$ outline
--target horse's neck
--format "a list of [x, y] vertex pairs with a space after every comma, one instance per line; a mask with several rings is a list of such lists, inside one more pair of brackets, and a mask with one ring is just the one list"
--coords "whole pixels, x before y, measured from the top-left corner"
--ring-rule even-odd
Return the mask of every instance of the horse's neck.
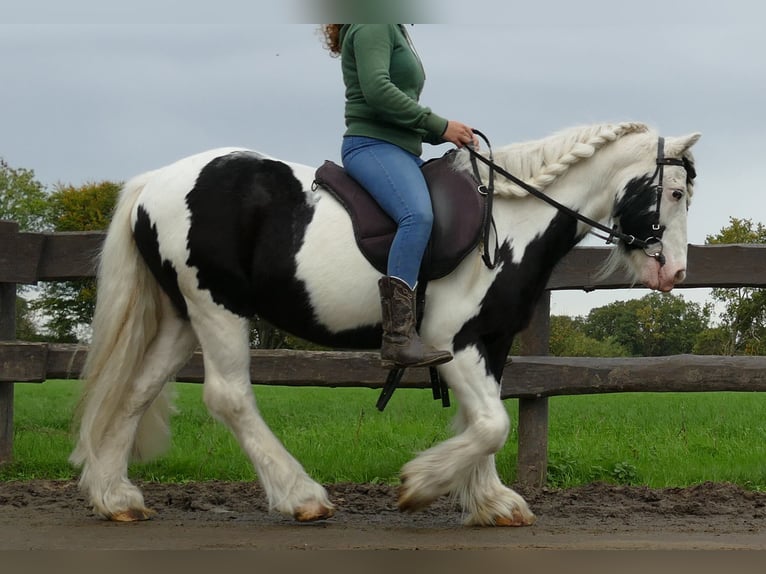
[[[646, 156], [645, 152], [641, 149], [644, 141], [651, 138], [643, 133], [627, 134], [627, 135], [598, 150], [593, 156], [571, 167], [545, 190], [546, 194], [568, 207], [577, 211], [587, 218], [600, 222], [608, 220], [612, 213], [617, 196], [624, 185], [625, 170], [636, 164], [638, 158]], [[652, 165], [651, 161], [647, 160], [646, 170], [650, 170]], [[589, 228], [585, 223], [581, 225]]]
[[[634, 163], [639, 149], [647, 136], [647, 129], [643, 124], [625, 123], [616, 125], [599, 125], [569, 130], [542, 140], [508, 145], [499, 149], [494, 156], [496, 163], [533, 187], [554, 196], [560, 188], [570, 190], [560, 201], [565, 204], [570, 201], [583, 204], [574, 188], [589, 196], [589, 202], [599, 199], [588, 192], [607, 189], [607, 181], [621, 165]], [[496, 195], [504, 197], [526, 197], [527, 191], [507, 179], [499, 178], [496, 182]], [[481, 173], [486, 179], [489, 167], [480, 165]], [[463, 167], [468, 165], [468, 154], [462, 154]]]
[[615, 187], [611, 181], [614, 175], [612, 165], [607, 157], [608, 151], [603, 149], [602, 156], [592, 158], [592, 161], [575, 166], [548, 189], [548, 194], [555, 199], [570, 208], [595, 221], [601, 221], [606, 219], [610, 216], [615, 200]]
[[[618, 142], [603, 149], [586, 161], [573, 166], [545, 190], [547, 196], [590, 219], [601, 222], [607, 221], [612, 212], [618, 187], [615, 179], [622, 164], [626, 162], [623, 150], [618, 149]], [[497, 199], [496, 206], [498, 233], [515, 246], [513, 259], [518, 262], [529, 244], [544, 236], [559, 246], [557, 250], [567, 243], [571, 247], [586, 235], [591, 228], [587, 223], [579, 222], [573, 238], [563, 238], [551, 226], [559, 211], [542, 200], [531, 195], [523, 197]], [[560, 233], [568, 233], [561, 229]]]
[[[616, 188], [613, 179], [615, 175], [614, 152], [609, 149], [604, 149], [598, 154], [586, 161], [571, 167], [542, 192], [559, 203], [584, 215], [591, 219], [600, 220], [607, 218], [610, 214], [615, 197]], [[527, 195], [524, 199], [534, 203], [543, 203], [543, 200]], [[520, 200], [512, 198], [508, 200], [512, 204]]]

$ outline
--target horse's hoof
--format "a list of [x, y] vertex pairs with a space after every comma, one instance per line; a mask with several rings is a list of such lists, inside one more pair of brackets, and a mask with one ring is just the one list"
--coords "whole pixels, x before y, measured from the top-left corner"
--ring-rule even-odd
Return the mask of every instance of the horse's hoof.
[[416, 512], [425, 509], [432, 503], [434, 499], [416, 495], [414, 490], [405, 488], [404, 485], [399, 491], [397, 502], [398, 509], [402, 512]]
[[311, 522], [329, 519], [334, 515], [335, 511], [334, 507], [319, 503], [310, 503], [298, 508], [293, 515], [295, 520], [299, 522]]
[[415, 512], [423, 507], [428, 506], [421, 503], [416, 502], [414, 498], [410, 496], [403, 496], [400, 494], [397, 501], [397, 506], [400, 512]]
[[121, 522], [132, 522], [150, 520], [156, 513], [156, 511], [146, 508], [134, 508], [118, 512], [108, 517], [110, 521]]
[[493, 525], [501, 527], [519, 527], [533, 525], [537, 518], [533, 515], [525, 516], [518, 510], [514, 510], [511, 516], [497, 516]]

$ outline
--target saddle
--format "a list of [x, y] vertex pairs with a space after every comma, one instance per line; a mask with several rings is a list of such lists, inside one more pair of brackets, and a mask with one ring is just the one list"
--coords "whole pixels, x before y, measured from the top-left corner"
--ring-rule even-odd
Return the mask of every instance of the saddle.
[[[422, 170], [429, 188], [434, 216], [434, 221], [430, 241], [422, 262], [419, 279], [425, 281], [441, 278], [453, 271], [468, 253], [474, 250], [480, 241], [482, 230], [489, 216], [486, 190], [467, 172], [453, 170], [454, 150], [441, 157], [423, 163]], [[314, 184], [324, 188], [339, 201], [349, 214], [353, 224], [355, 239], [360, 250], [369, 262], [381, 273], [386, 274], [388, 254], [397, 228], [396, 223], [383, 211], [373, 197], [340, 166], [328, 160], [316, 171]]]

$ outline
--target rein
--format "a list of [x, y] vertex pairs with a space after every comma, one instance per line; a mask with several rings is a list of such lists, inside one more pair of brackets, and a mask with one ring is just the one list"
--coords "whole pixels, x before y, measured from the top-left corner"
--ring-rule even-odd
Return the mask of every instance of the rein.
[[[658, 137], [658, 151], [656, 161], [656, 169], [652, 177], [652, 181], [658, 178], [658, 183], [654, 185], [657, 195], [657, 203], [652, 228], [654, 235], [642, 240], [632, 235], [621, 232], [616, 225], [610, 228], [562, 204], [508, 172], [494, 162], [490, 143], [487, 137], [477, 129], [472, 131], [484, 140], [489, 150], [489, 159], [480, 154], [471, 146], [464, 147], [469, 152], [474, 175], [480, 185], [479, 191], [487, 196], [487, 206], [492, 227], [494, 228], [494, 222], [491, 218], [491, 199], [494, 194], [494, 172], [496, 172], [534, 196], [552, 206], [559, 211], [607, 234], [606, 237], [599, 236], [608, 243], [615, 243], [619, 240], [630, 246], [642, 249], [647, 256], [654, 258], [662, 265], [666, 262], [662, 251], [662, 236], [665, 228], [659, 224], [661, 202], [663, 187], [664, 165], [683, 166], [689, 173], [690, 163], [683, 159], [664, 157], [664, 137]], [[489, 222], [484, 227], [484, 252], [481, 256], [488, 268], [493, 269], [496, 264], [498, 247], [497, 242], [497, 234], [495, 234], [495, 252], [493, 258], [487, 253], [489, 237]], [[477, 162], [480, 161], [489, 167], [489, 180], [487, 186], [482, 185]], [[693, 170], [687, 176], [694, 178]]]

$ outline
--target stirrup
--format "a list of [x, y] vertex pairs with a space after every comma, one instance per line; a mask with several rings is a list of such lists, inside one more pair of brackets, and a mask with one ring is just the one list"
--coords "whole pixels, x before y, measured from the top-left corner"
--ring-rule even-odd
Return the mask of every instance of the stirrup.
[[[382, 412], [385, 408], [402, 379], [406, 368], [401, 367], [390, 370], [383, 388], [376, 404], [376, 408]], [[443, 408], [450, 407], [450, 402], [448, 386], [440, 376], [436, 367], [429, 367], [429, 373], [434, 401], [441, 399]]]

